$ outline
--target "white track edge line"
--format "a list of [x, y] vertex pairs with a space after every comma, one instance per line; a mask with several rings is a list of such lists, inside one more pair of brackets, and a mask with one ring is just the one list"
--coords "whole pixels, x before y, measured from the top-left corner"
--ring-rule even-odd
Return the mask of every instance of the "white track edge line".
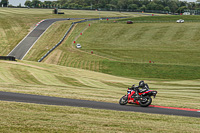
[[[53, 22], [51, 25], [49, 25], [49, 27], [38, 38], [32, 45], [22, 58], [21, 60], [23, 60], [24, 57], [27, 55], [27, 53], [30, 51], [35, 44], [40, 38], [50, 28], [51, 25], [54, 24], [54, 23], [57, 22], [57, 21]], [[66, 21], [66, 20], [61, 20], [61, 21]], [[48, 19], [49, 20], [49, 19]], [[59, 21], [59, 20], [58, 21]], [[44, 22], [44, 21], [43, 22]]]
[[[34, 31], [38, 25], [36, 23], [37, 26], [36, 26], [32, 29], [33, 30], [29, 32], [17, 45], [18, 46], [14, 46], [16, 47], [6, 56], [9, 56], [20, 44], [20, 43], [26, 39], [28, 35], [29, 35]], [[47, 20], [46, 18], [43, 22]]]
[[41, 37], [50, 27], [51, 25], [55, 23], [54, 21], [52, 24], [47, 27], [49, 28], [46, 28], [46, 29], [38, 38], [32, 45], [22, 58], [21, 60], [23, 60], [24, 56], [25, 57], [35, 44]]

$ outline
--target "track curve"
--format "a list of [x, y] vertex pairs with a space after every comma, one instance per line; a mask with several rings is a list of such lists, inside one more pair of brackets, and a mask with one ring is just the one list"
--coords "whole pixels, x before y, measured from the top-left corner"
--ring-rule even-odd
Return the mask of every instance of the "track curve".
[[77, 19], [81, 19], [79, 18], [60, 18], [58, 19], [47, 19], [39, 22], [31, 32], [29, 32], [29, 34], [25, 37], [24, 38], [8, 55], [9, 56], [15, 56], [16, 59], [22, 60], [24, 57], [33, 46], [35, 43], [40, 37], [48, 28], [49, 27], [55, 22], [58, 21], [70, 20]]
[[32, 103], [41, 104], [54, 105], [65, 106], [84, 107], [98, 109], [114, 110], [119, 111], [139, 112], [156, 114], [175, 115], [179, 116], [198, 117], [200, 118], [200, 112], [194, 111], [190, 111], [174, 109], [161, 108], [153, 107], [154, 106], [148, 107], [144, 107], [128, 105], [123, 106], [115, 103], [110, 103], [93, 101], [83, 100], [74, 99], [55, 97], [44, 96], [38, 95], [24, 94], [20, 93], [4, 92], [0, 91], [0, 100], [5, 101], [12, 101], [19, 102]]
[[[88, 21], [95, 20], [99, 20], [99, 18], [94, 18], [90, 19], [84, 18], [55, 18], [53, 19], [49, 19], [43, 20], [36, 24], [35, 28], [30, 32], [29, 32], [27, 36], [23, 37], [25, 38], [20, 41], [22, 42], [19, 42], [17, 46], [7, 55], [9, 56], [13, 56], [17, 59], [22, 61], [25, 56], [33, 46], [36, 42], [42, 35], [54, 22], [58, 21], [73, 20], [80, 19], [84, 19], [83, 22]], [[126, 17], [107, 17], [110, 19], [115, 19], [124, 18]], [[100, 18], [103, 19], [108, 19], [106, 18]]]

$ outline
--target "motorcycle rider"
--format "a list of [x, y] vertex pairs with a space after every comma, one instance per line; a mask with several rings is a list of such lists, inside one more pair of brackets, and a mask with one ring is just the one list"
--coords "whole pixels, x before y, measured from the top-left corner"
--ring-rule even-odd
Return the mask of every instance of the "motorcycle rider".
[[139, 90], [142, 92], [146, 92], [145, 91], [149, 90], [149, 88], [148, 84], [143, 81], [140, 81], [139, 83], [139, 87], [143, 89]]
[[[141, 96], [137, 93], [142, 92], [144, 92], [148, 90], [149, 90], [149, 88], [148, 83], [147, 85], [144, 81], [140, 81], [139, 84], [140, 85], [135, 87], [134, 85], [129, 89], [134, 89], [135, 91], [135, 97], [137, 98]], [[140, 88], [142, 89], [139, 89]]]

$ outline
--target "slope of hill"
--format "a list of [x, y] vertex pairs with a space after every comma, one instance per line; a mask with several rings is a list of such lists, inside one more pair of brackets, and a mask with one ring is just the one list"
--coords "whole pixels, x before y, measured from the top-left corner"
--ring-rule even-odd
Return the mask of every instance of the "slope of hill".
[[[97, 101], [111, 102], [118, 103], [119, 98], [126, 93], [126, 89], [133, 84], [138, 84], [139, 80], [132, 79], [114, 76], [91, 71], [74, 68], [55, 65], [51, 65], [42, 63], [22, 61], [14, 62], [4, 61], [0, 61], [1, 64], [0, 69], [0, 90], [3, 91], [18, 92], [22, 93], [35, 94], [50, 96], [63, 97], [68, 98], [83, 99]], [[151, 89], [156, 89], [159, 93], [157, 98], [153, 100], [153, 104], [160, 105], [180, 107], [196, 108], [200, 108], [198, 101], [199, 101], [198, 92], [200, 88], [199, 80], [184, 81], [163, 81], [149, 80], [151, 81], [146, 81], [149, 85]], [[193, 96], [191, 99], [191, 94]]]
[[[200, 79], [200, 75], [198, 73], [200, 72], [199, 61], [198, 62], [200, 56], [198, 50], [200, 41], [197, 36], [199, 31], [199, 23], [187, 23], [183, 24], [169, 23], [137, 23], [132, 25], [128, 25], [124, 23], [108, 23], [104, 22], [93, 22], [89, 28], [87, 23], [78, 24], [73, 30], [70, 35], [62, 45], [55, 50], [52, 54], [48, 56], [44, 62], [73, 67], [91, 70], [120, 76], [136, 78], [150, 78], [173, 79]], [[45, 46], [44, 43], [38, 42], [25, 59], [36, 61], [41, 57], [33, 55], [37, 55], [36, 50], [39, 53], [43, 52], [45, 48], [50, 46], [49, 40]], [[75, 44], [72, 44], [74, 40], [82, 45], [82, 49], [80, 50], [75, 49]], [[53, 36], [49, 33], [44, 35], [41, 40]], [[56, 29], [56, 26], [52, 26], [51, 29]], [[95, 54], [90, 54], [91, 50]], [[82, 36], [78, 35], [83, 32]], [[149, 63], [150, 60], [153, 63]]]
[[[52, 14], [53, 9], [34, 9], [20, 8], [0, 8], [0, 38], [1, 36], [0, 45], [0, 55], [7, 55], [28, 33], [29, 32], [34, 28], [37, 23], [44, 19], [57, 18], [94, 18], [99, 17], [99, 12], [93, 11], [70, 10], [61, 10], [66, 14], [60, 15]], [[134, 16], [136, 15], [128, 13], [108, 12], [101, 12], [100, 16], [102, 17], [115, 16]]]
[[[153, 132], [159, 132], [163, 131], [172, 132], [182, 132], [186, 131], [199, 132], [199, 119], [195, 118], [175, 116], [159, 115], [153, 114], [135, 113], [116, 111], [83, 108], [40, 105], [24, 103], [8, 102], [2, 101], [0, 102], [1, 126], [0, 131], [3, 132], [42, 132], [46, 131], [53, 132], [81, 132], [91, 132], [89, 131], [99, 132], [99, 127], [102, 132], [112, 132], [121, 131], [125, 132], [146, 131], [153, 130]], [[119, 77], [86, 70], [62, 66], [42, 63], [23, 61], [12, 62], [8, 61], [0, 61], [0, 90], [2, 91], [23, 93], [30, 94], [34, 94], [59, 97], [98, 101], [111, 102], [117, 103], [120, 97], [126, 93], [127, 87], [134, 83], [138, 83], [138, 80]], [[147, 82], [151, 88], [158, 91], [157, 97], [153, 100], [153, 104], [158, 105], [191, 108], [200, 108], [199, 103], [199, 98], [198, 94], [200, 87], [199, 80], [183, 81], [154, 81], [152, 80]], [[128, 124], [133, 128], [126, 128]], [[130, 118], [128, 122], [126, 118]], [[149, 123], [144, 127], [145, 123]]]

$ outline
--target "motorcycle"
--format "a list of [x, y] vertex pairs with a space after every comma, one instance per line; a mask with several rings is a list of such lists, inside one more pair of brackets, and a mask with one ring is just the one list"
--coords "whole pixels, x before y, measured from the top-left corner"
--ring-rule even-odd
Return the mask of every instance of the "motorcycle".
[[135, 90], [139, 88], [138, 86], [135, 87], [134, 85], [133, 88], [128, 88], [127, 93], [127, 95], [125, 95], [119, 100], [119, 104], [122, 105], [126, 105], [127, 103], [132, 104], [136, 104], [141, 106], [142, 107], [147, 107], [152, 103], [152, 99], [151, 97], [152, 95], [155, 99], [157, 92], [158, 91], [148, 90], [144, 92], [143, 93], [140, 89], [138, 93], [139, 95], [138, 97], [135, 93]]

